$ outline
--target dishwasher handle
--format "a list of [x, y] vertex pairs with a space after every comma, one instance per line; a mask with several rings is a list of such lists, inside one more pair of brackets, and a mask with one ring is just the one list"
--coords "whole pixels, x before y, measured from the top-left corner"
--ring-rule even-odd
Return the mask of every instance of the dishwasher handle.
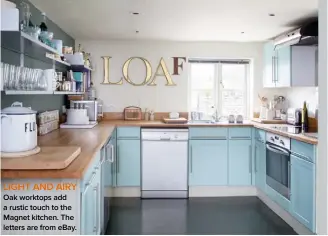
[[160, 141], [170, 141], [172, 139], [169, 137], [160, 137]]

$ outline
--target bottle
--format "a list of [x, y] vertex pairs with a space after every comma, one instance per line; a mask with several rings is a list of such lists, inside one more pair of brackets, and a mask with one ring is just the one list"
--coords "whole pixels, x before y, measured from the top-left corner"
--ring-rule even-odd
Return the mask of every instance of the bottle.
[[46, 24], [47, 17], [46, 19], [46, 15], [44, 12], [41, 14], [43, 19], [40, 25], [41, 32], [46, 31], [48, 31], [48, 28]]
[[88, 99], [91, 100], [95, 100], [96, 98], [96, 90], [93, 86], [93, 82], [91, 81], [89, 90], [88, 91]]
[[304, 101], [302, 112], [302, 130], [303, 134], [304, 132], [308, 132], [308, 111], [306, 103], [306, 101]]

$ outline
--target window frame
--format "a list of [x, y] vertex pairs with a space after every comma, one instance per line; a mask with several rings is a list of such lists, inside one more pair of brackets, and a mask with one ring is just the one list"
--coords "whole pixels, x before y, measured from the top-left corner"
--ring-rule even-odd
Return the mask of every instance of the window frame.
[[215, 64], [215, 70], [214, 74], [215, 78], [213, 87], [214, 93], [214, 99], [215, 97], [214, 105], [220, 116], [222, 113], [222, 93], [223, 89], [220, 82], [223, 78], [222, 71], [222, 66], [225, 64], [241, 64], [245, 65], [245, 82], [244, 91], [245, 97], [243, 106], [245, 107], [245, 111], [244, 120], [249, 119], [250, 117], [250, 85], [251, 59], [236, 59], [232, 60], [228, 59], [229, 60], [223, 59], [217, 59], [195, 58], [188, 58], [188, 113], [190, 118], [192, 96], [191, 77], [191, 69], [193, 62], [191, 61], [197, 61], [200, 63], [204, 62], [205, 63], [211, 63]]

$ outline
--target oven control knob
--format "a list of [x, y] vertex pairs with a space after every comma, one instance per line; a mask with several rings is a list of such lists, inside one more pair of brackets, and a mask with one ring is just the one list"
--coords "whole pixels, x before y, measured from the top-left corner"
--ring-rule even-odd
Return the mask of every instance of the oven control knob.
[[272, 137], [269, 139], [273, 142], [274, 142], [274, 138]]
[[284, 141], [282, 140], [280, 140], [280, 144], [285, 145]]

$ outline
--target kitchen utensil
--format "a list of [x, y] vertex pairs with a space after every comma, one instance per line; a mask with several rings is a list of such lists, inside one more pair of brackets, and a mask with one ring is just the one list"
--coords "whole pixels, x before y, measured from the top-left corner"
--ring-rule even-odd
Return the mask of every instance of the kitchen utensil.
[[236, 119], [236, 123], [243, 123], [243, 116], [241, 115], [237, 115]]
[[234, 123], [235, 121], [235, 116], [231, 114], [230, 116], [229, 114], [228, 121], [230, 123]]
[[66, 110], [67, 116], [67, 124], [77, 125], [80, 124], [89, 124], [89, 117], [87, 115], [87, 109], [68, 109]]
[[179, 117], [179, 113], [177, 112], [170, 112], [169, 114], [169, 118], [172, 119], [178, 119]]
[[81, 147], [75, 146], [58, 146], [54, 147], [42, 147], [40, 153], [33, 155], [24, 157], [10, 156], [13, 158], [3, 158], [0, 163], [2, 164], [1, 169], [24, 170], [33, 170], [40, 169], [38, 170], [51, 169], [63, 169], [67, 167], [81, 152]]
[[102, 101], [100, 100], [71, 100], [70, 103], [70, 107], [76, 109], [87, 109], [87, 116], [88, 116], [90, 121], [97, 121], [101, 118], [103, 117], [103, 111], [102, 106], [103, 108]]
[[141, 120], [142, 116], [142, 112], [140, 107], [133, 106], [129, 106], [129, 107], [124, 108], [124, 119], [127, 120]]
[[22, 102], [15, 102], [9, 107], [5, 108], [1, 110], [1, 152], [21, 152], [30, 150], [34, 149], [37, 145], [37, 132], [36, 117], [35, 113], [37, 112], [25, 107], [24, 108]]
[[164, 123], [171, 124], [184, 124], [188, 122], [189, 121], [185, 118], [181, 117], [179, 118], [172, 118], [174, 119], [168, 118], [163, 118]]

